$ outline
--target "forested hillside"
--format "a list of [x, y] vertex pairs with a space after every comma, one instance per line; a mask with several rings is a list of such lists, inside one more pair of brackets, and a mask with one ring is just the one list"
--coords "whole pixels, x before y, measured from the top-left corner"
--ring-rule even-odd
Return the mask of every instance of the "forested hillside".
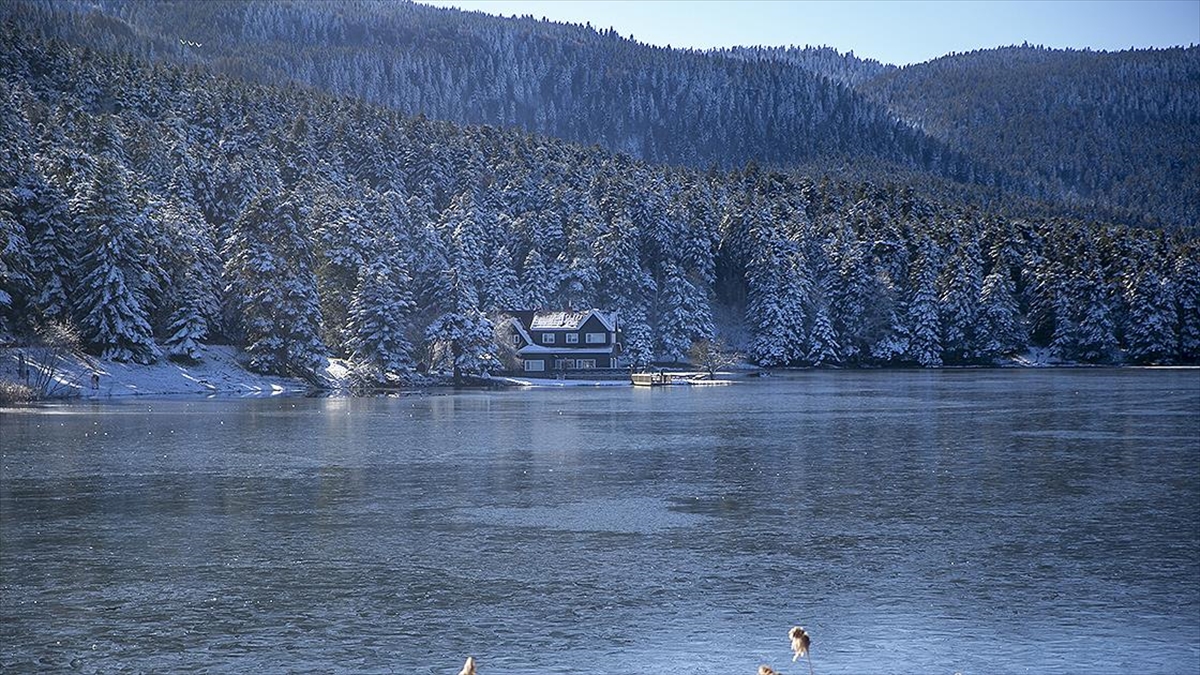
[[788, 52], [761, 58], [650, 47], [608, 30], [543, 21], [530, 17], [506, 19], [403, 2], [294, 2], [103, 0], [99, 2], [17, 2], [24, 23], [35, 30], [108, 51], [117, 50], [152, 59], [205, 64], [240, 79], [272, 83], [293, 81], [435, 119], [506, 126], [602, 147], [650, 162], [733, 169], [751, 162], [785, 168], [812, 161], [853, 162], [866, 171], [881, 165], [914, 168], [965, 182], [1021, 188], [1000, 168], [983, 166], [920, 132], [845, 83], [794, 63], [834, 63], [830, 52]]
[[144, 0], [14, 0], [0, 8], [31, 30], [109, 52], [120, 51], [150, 60], [204, 65], [239, 79], [267, 83], [295, 82], [435, 119], [513, 127], [624, 153], [646, 161], [704, 168], [740, 168], [750, 161], [775, 169], [836, 165], [860, 180], [885, 181], [896, 169], [986, 188], [1000, 196], [987, 202], [990, 210], [1009, 210], [1010, 202], [1043, 201], [1043, 213], [1194, 230], [1200, 225], [1200, 48], [1099, 53], [1016, 47], [955, 55], [903, 69], [822, 48], [755, 47], [706, 52], [650, 47], [608, 30], [522, 18], [504, 18], [391, 1], [303, 2]]
[[1195, 238], [1155, 229], [1133, 229], [1060, 219], [1004, 217], [930, 199], [906, 185], [813, 178], [759, 168], [701, 171], [643, 163], [618, 153], [511, 130], [454, 125], [297, 87], [253, 84], [194, 68], [81, 49], [7, 23], [0, 33], [0, 333], [18, 339], [53, 321], [77, 326], [90, 350], [113, 359], [193, 358], [202, 341], [232, 342], [244, 348], [254, 368], [279, 374], [310, 374], [325, 355], [346, 356], [367, 380], [411, 372], [418, 364], [470, 373], [495, 368], [491, 326], [501, 311], [517, 308], [603, 307], [618, 311], [629, 363], [680, 359], [692, 343], [722, 333], [760, 364], [923, 365], [984, 362], [1040, 344], [1073, 361], [1191, 362], [1200, 357], [1200, 256]]
[[1043, 196], [1078, 204], [1093, 202], [1119, 212], [1125, 222], [1164, 223], [1195, 230], [1200, 224], [1200, 47], [1117, 52], [1067, 51], [1021, 46], [959, 54], [881, 74], [863, 83], [862, 89], [913, 124], [964, 153], [1023, 176], [1029, 184], [1039, 185]]

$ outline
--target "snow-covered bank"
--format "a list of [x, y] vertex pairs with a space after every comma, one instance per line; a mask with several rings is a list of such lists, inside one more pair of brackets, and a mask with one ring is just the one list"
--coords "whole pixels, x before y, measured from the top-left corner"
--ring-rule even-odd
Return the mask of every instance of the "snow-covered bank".
[[[79, 355], [64, 355], [55, 367], [51, 395], [58, 397], [76, 397], [94, 399], [118, 396], [203, 394], [207, 395], [268, 396], [303, 393], [311, 388], [303, 380], [263, 375], [247, 371], [238, 362], [236, 349], [230, 346], [208, 345], [201, 349], [202, 360], [192, 365], [165, 360], [149, 365], [115, 362]], [[37, 369], [45, 366], [37, 361], [40, 351], [35, 348], [7, 348], [0, 351], [0, 379], [16, 382], [37, 381]], [[23, 377], [19, 370], [23, 354], [31, 373], [30, 378]]]
[[610, 379], [598, 380], [539, 378], [509, 377], [495, 376], [490, 380], [505, 386], [551, 388], [575, 387], [612, 386], [630, 386], [629, 379]]

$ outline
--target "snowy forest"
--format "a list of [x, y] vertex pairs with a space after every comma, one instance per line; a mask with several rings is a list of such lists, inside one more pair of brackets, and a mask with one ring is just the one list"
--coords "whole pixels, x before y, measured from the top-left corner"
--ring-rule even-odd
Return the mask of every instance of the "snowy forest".
[[[74, 326], [91, 352], [115, 360], [195, 359], [203, 342], [238, 345], [255, 371], [309, 378], [328, 356], [347, 358], [364, 379], [382, 381], [428, 368], [483, 373], [497, 368], [493, 331], [506, 310], [600, 307], [619, 314], [624, 358], [632, 366], [681, 361], [695, 342], [722, 339], [762, 366], [922, 366], [981, 364], [1043, 346], [1065, 361], [1092, 363], [1194, 363], [1200, 360], [1200, 257], [1194, 189], [1150, 227], [1076, 217], [1066, 202], [1036, 203], [1037, 194], [1005, 194], [1012, 170], [986, 172], [956, 150], [902, 123], [892, 138], [912, 153], [871, 156], [896, 163], [895, 170], [844, 171], [844, 147], [835, 171], [813, 169], [825, 150], [799, 151], [793, 167], [770, 155], [757, 162], [737, 153], [681, 159], [653, 148], [688, 147], [687, 129], [671, 129], [660, 145], [628, 152], [612, 139], [553, 138], [504, 120], [481, 124], [439, 120], [395, 103], [328, 91], [284, 77], [273, 84], [200, 62], [73, 43], [34, 9], [11, 13], [0, 34], [0, 336], [17, 343], [52, 323]], [[395, 96], [465, 97], [446, 67], [447, 88], [397, 87]], [[824, 76], [811, 80], [854, 101], [869, 99]], [[759, 72], [744, 53], [692, 57], [741, 63], [749, 74]], [[943, 175], [926, 169], [945, 158], [959, 168]], [[1195, 137], [1195, 106], [1183, 133]]]
[[199, 65], [243, 81], [273, 84], [289, 82], [439, 120], [519, 129], [624, 153], [647, 162], [729, 170], [753, 161], [765, 167], [816, 173], [836, 168], [858, 180], [885, 181], [898, 172], [924, 180], [931, 176], [988, 190], [975, 192], [987, 210], [1009, 210], [1016, 201], [1027, 216], [1029, 199], [1052, 205], [1042, 214], [1195, 230], [1200, 217], [1200, 47], [1108, 52], [1048, 49], [1025, 45], [955, 54], [901, 69], [824, 47], [747, 47], [705, 52], [650, 46], [602, 27], [553, 23], [530, 16], [503, 18], [397, 1], [282, 2], [227, 0], [15, 0], [5, 5], [27, 29], [110, 53], [124, 53], [147, 61]]

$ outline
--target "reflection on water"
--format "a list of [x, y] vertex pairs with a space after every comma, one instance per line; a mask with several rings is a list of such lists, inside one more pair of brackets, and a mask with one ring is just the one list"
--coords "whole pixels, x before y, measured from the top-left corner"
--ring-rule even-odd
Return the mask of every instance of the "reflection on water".
[[751, 673], [760, 663], [787, 664], [786, 629], [800, 622], [814, 635], [813, 657], [820, 673], [1200, 673], [1200, 373], [1185, 370], [800, 373], [721, 388], [642, 390], [615, 388], [470, 393], [381, 399], [167, 400], [75, 405], [0, 412], [0, 672], [249, 672], [452, 673], [472, 653], [485, 673]]

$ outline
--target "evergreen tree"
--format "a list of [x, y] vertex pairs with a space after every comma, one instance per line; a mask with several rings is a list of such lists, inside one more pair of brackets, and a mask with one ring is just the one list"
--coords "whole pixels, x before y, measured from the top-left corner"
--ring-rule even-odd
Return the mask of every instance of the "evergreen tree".
[[1178, 356], [1181, 361], [1192, 363], [1200, 361], [1200, 248], [1193, 246], [1183, 248], [1176, 258], [1173, 268], [1173, 276], [1175, 283], [1176, 312], [1178, 329]]
[[527, 307], [522, 300], [521, 288], [512, 261], [512, 256], [506, 246], [501, 246], [495, 253], [484, 271], [483, 290], [483, 308], [487, 313], [510, 312]]
[[767, 367], [787, 365], [805, 356], [805, 310], [812, 292], [811, 281], [808, 275], [806, 262], [794, 243], [785, 240], [762, 218], [751, 228], [752, 256], [746, 269], [747, 293], [747, 322], [751, 328], [750, 358]]
[[194, 361], [200, 359], [200, 344], [209, 339], [212, 329], [219, 323], [220, 311], [218, 293], [220, 269], [218, 265], [218, 257], [209, 227], [197, 209], [186, 202], [168, 204], [158, 212], [156, 224], [167, 240], [168, 291], [165, 302], [169, 309], [165, 345], [169, 356], [182, 360]]
[[1014, 353], [1025, 346], [1028, 339], [1020, 312], [1012, 275], [1017, 259], [1014, 249], [1001, 243], [993, 252], [993, 267], [983, 280], [980, 301], [980, 323], [983, 339], [980, 350], [981, 355], [989, 358]]
[[1086, 277], [1081, 277], [1079, 281], [1082, 287], [1077, 290], [1076, 297], [1082, 298], [1083, 302], [1076, 309], [1078, 320], [1075, 350], [1076, 358], [1087, 362], [1098, 363], [1111, 361], [1117, 348], [1114, 324], [1111, 314], [1111, 292], [1108, 286], [1095, 270]]
[[414, 306], [409, 289], [411, 282], [398, 251], [385, 239], [376, 254], [359, 272], [357, 283], [350, 303], [348, 332], [351, 351], [350, 359], [356, 372], [365, 380], [371, 382], [382, 382], [412, 369], [411, 345], [407, 337], [409, 328], [408, 321]]
[[936, 367], [942, 365], [941, 324], [937, 293], [937, 283], [941, 253], [937, 244], [926, 237], [917, 243], [917, 253], [912, 267], [911, 294], [908, 306], [910, 332], [908, 355], [914, 361], [923, 367]]
[[839, 347], [829, 314], [828, 304], [822, 292], [817, 292], [814, 296], [812, 325], [809, 336], [809, 348], [806, 358], [813, 366], [832, 365], [840, 362]]
[[474, 286], [461, 277], [456, 270], [451, 270], [449, 286], [451, 290], [449, 310], [433, 321], [426, 330], [426, 339], [433, 367], [447, 367], [451, 369], [456, 384], [462, 383], [466, 376], [485, 375], [496, 360], [491, 352], [493, 345], [493, 325], [478, 308], [478, 297]]
[[667, 266], [666, 278], [658, 298], [659, 316], [655, 333], [658, 341], [657, 351], [663, 361], [682, 362], [694, 342], [711, 339], [713, 335], [713, 326], [707, 302], [677, 264], [670, 262]]
[[1169, 362], [1176, 352], [1176, 307], [1169, 278], [1162, 277], [1154, 266], [1147, 266], [1133, 278], [1127, 290], [1129, 307], [1129, 322], [1126, 330], [1127, 352], [1130, 359], [1136, 363], [1149, 364]]
[[538, 310], [547, 308], [547, 304], [549, 281], [549, 274], [541, 254], [538, 248], [532, 247], [525, 257], [521, 272], [521, 307], [530, 310]]
[[18, 314], [18, 309], [26, 304], [31, 290], [32, 282], [29, 272], [31, 264], [28, 241], [24, 227], [8, 209], [0, 207], [0, 337], [6, 337], [14, 330]]
[[943, 359], [959, 363], [975, 361], [980, 355], [979, 320], [982, 279], [980, 259], [977, 243], [970, 233], [961, 230], [955, 234], [956, 243], [945, 265], [940, 281], [939, 310], [942, 327], [942, 339]]
[[33, 304], [44, 321], [70, 322], [71, 316], [71, 297], [74, 292], [74, 277], [76, 262], [79, 258], [78, 241], [70, 216], [68, 204], [59, 187], [36, 174], [28, 189], [32, 199], [27, 204], [22, 219], [29, 224], [34, 233], [30, 253], [30, 269], [35, 287], [39, 289], [33, 298]]
[[303, 213], [293, 194], [264, 190], [250, 204], [233, 226], [233, 234], [227, 243], [226, 296], [233, 304], [242, 329], [244, 346], [252, 369], [263, 373], [314, 378], [321, 367], [327, 351], [321, 339], [321, 316], [313, 267], [315, 263], [312, 248], [302, 232]]
[[139, 217], [130, 199], [127, 171], [113, 158], [107, 155], [100, 158], [94, 179], [71, 204], [72, 215], [86, 243], [84, 256], [81, 261], [80, 287], [76, 305], [78, 320], [84, 342], [104, 358], [119, 361], [152, 362], [161, 354], [153, 339], [150, 323], [150, 299], [145, 288], [147, 247], [144, 238], [144, 223]]

